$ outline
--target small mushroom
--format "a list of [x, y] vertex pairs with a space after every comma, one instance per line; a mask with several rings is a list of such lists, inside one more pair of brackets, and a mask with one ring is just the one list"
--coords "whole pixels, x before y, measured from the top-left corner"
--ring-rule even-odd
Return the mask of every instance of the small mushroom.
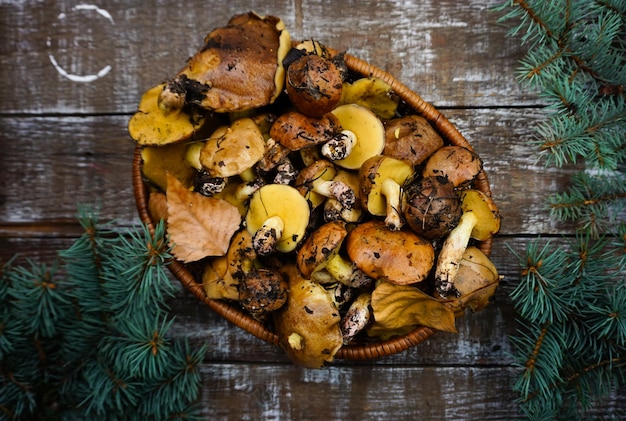
[[158, 97], [166, 85], [162, 84], [148, 89], [141, 98], [138, 108], [129, 121], [128, 130], [130, 137], [140, 145], [146, 145], [157, 146], [180, 142], [192, 139], [204, 123], [205, 119], [204, 115], [197, 112], [190, 108], [183, 108], [172, 111], [167, 111], [158, 106]]
[[443, 139], [432, 127], [425, 118], [417, 115], [408, 115], [385, 122], [385, 146], [382, 154], [398, 159], [408, 161], [414, 166], [419, 165], [444, 145]]
[[483, 165], [481, 159], [477, 154], [462, 146], [450, 145], [441, 148], [431, 155], [426, 162], [422, 171], [422, 177], [435, 176], [442, 176], [448, 178], [455, 188], [463, 188], [468, 186], [477, 176], [482, 171]]
[[252, 268], [246, 275], [239, 284], [239, 301], [242, 308], [250, 313], [257, 320], [265, 320], [269, 314], [281, 308], [286, 302], [288, 298], [288, 283], [284, 275], [275, 270], [267, 268]]
[[340, 72], [332, 61], [321, 56], [313, 54], [307, 54], [298, 58], [288, 66], [285, 85], [287, 94], [293, 105], [303, 114], [314, 117], [320, 117], [329, 112], [334, 108], [341, 98], [342, 92], [342, 77]]
[[373, 215], [378, 216], [385, 216], [385, 222], [390, 230], [399, 230], [403, 224], [401, 213], [402, 205], [401, 201], [402, 193], [402, 187], [406, 181], [412, 177], [414, 173], [413, 167], [408, 162], [381, 155], [377, 155], [366, 160], [359, 169], [360, 197], [363, 208]]
[[294, 265], [286, 265], [281, 269], [288, 276], [289, 290], [289, 295], [286, 306], [274, 313], [274, 321], [279, 342], [292, 362], [298, 365], [309, 368], [320, 368], [325, 364], [333, 361], [335, 355], [343, 343], [343, 337], [339, 325], [341, 319], [340, 314], [329, 292], [321, 285], [315, 282], [304, 279]]
[[248, 230], [253, 235], [253, 245], [256, 252], [262, 255], [267, 255], [275, 250], [285, 253], [293, 251], [304, 236], [310, 214], [308, 202], [296, 189], [288, 185], [272, 184], [267, 184], [258, 189], [251, 197], [245, 222]]
[[350, 186], [343, 182], [338, 180], [334, 180], [336, 173], [334, 165], [330, 162], [326, 160], [319, 160], [301, 170], [296, 178], [295, 183], [297, 189], [307, 200], [310, 204], [312, 210], [320, 205], [328, 198], [332, 198], [340, 202], [341, 206], [348, 209], [352, 208], [356, 201], [356, 193]]
[[270, 130], [270, 138], [279, 143], [290, 151], [296, 151], [330, 141], [336, 134], [340, 132], [341, 126], [339, 119], [333, 113], [327, 113], [319, 117], [314, 117], [308, 116], [297, 111], [290, 111], [279, 116], [273, 124]]
[[382, 221], [371, 220], [358, 225], [349, 233], [345, 241], [347, 253], [351, 261], [366, 274], [376, 280], [385, 280], [392, 283], [401, 285], [414, 284], [424, 281], [430, 272], [434, 261], [434, 249], [430, 242], [420, 237], [411, 231], [390, 231]]
[[[334, 160], [335, 164], [343, 168], [355, 170], [361, 167], [364, 162], [371, 157], [382, 153], [385, 139], [384, 127], [380, 119], [370, 110], [362, 106], [354, 104], [347, 104], [336, 107], [331, 113], [337, 117], [343, 130], [341, 138], [347, 144], [343, 146], [333, 146], [337, 149], [341, 149], [344, 147], [350, 151], [348, 155], [339, 159]], [[322, 148], [322, 154], [331, 160], [334, 154], [325, 144]]]
[[185, 156], [187, 147], [184, 143], [176, 143], [159, 146], [146, 146], [142, 147], [140, 152], [142, 161], [141, 170], [143, 176], [163, 191], [167, 189], [167, 173], [178, 179], [185, 187], [190, 187], [193, 183], [197, 171], [186, 161]]
[[[324, 204], [324, 219], [326, 222], [335, 221], [344, 221], [348, 223], [354, 223], [360, 221], [363, 215], [363, 210], [360, 199], [355, 200], [355, 203], [349, 208], [347, 208], [340, 203], [337, 199], [331, 198], [327, 198]], [[359, 181], [358, 174], [354, 172], [345, 170], [338, 170], [333, 180], [344, 183], [352, 189], [358, 196], [359, 188]]]
[[363, 77], [351, 83], [344, 83], [340, 104], [355, 104], [363, 106], [371, 110], [380, 118], [384, 120], [390, 119], [394, 117], [400, 101], [398, 95], [394, 93], [391, 86], [383, 80], [377, 77]]
[[320, 283], [333, 283], [338, 282], [354, 288], [364, 288], [374, 281], [354, 266], [352, 262], [345, 258], [340, 253], [341, 246], [347, 234], [345, 224], [338, 222], [327, 222], [312, 232], [299, 249], [296, 258], [298, 268], [305, 279], [311, 279]]
[[408, 225], [418, 234], [432, 240], [445, 237], [458, 223], [462, 213], [460, 198], [456, 192], [453, 185], [447, 178], [440, 176], [431, 176], [420, 178], [407, 184], [404, 188], [403, 215]]
[[500, 219], [498, 211], [491, 198], [478, 190], [468, 189], [462, 192], [461, 199], [461, 204], [463, 212], [458, 224], [449, 234], [445, 240], [438, 258], [435, 275], [435, 288], [440, 297], [445, 298], [450, 294], [454, 294], [454, 285], [461, 260], [471, 238], [481, 241], [485, 241], [498, 232], [500, 228]]
[[257, 124], [251, 118], [242, 118], [237, 120], [230, 125], [218, 128], [204, 144], [200, 153], [200, 162], [211, 176], [224, 178], [241, 174], [256, 164], [263, 156], [265, 152], [265, 141]]
[[239, 300], [239, 280], [233, 278], [228, 269], [228, 260], [226, 256], [219, 256], [207, 261], [202, 276], [202, 285], [207, 298], [212, 299], [218, 299]]

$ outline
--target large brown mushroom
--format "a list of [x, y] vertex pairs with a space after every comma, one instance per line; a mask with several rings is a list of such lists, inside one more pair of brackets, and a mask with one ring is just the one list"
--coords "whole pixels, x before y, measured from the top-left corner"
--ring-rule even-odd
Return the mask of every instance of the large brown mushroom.
[[214, 30], [206, 36], [203, 47], [188, 61], [186, 66], [168, 83], [160, 95], [159, 102], [165, 109], [177, 109], [186, 103], [221, 113], [245, 110], [261, 107], [272, 103], [283, 90], [285, 74], [282, 62], [291, 47], [290, 36], [281, 19], [273, 16], [262, 17], [251, 12], [232, 17], [226, 26]]
[[382, 154], [398, 159], [408, 161], [414, 166], [420, 165], [423, 162], [436, 151], [444, 145], [443, 139], [432, 127], [425, 118], [417, 115], [410, 115], [390, 120], [385, 122], [385, 146]]
[[373, 220], [360, 224], [350, 231], [345, 241], [347, 253], [357, 267], [371, 277], [378, 280], [385, 280], [392, 283], [401, 285], [414, 284], [424, 281], [430, 272], [434, 262], [434, 249], [430, 242], [409, 231], [390, 231], [383, 222]]
[[441, 176], [445, 177], [457, 188], [463, 188], [469, 186], [482, 170], [483, 166], [481, 159], [476, 153], [464, 147], [455, 145], [448, 145], [439, 149], [429, 157], [424, 166], [422, 173], [422, 177], [435, 176]]
[[335, 355], [343, 343], [343, 338], [339, 324], [341, 319], [340, 314], [329, 292], [320, 284], [303, 278], [295, 265], [285, 265], [282, 270], [288, 278], [289, 290], [289, 296], [286, 305], [274, 314], [274, 321], [279, 341], [288, 356], [295, 364], [309, 368], [320, 368], [325, 364], [333, 361]]

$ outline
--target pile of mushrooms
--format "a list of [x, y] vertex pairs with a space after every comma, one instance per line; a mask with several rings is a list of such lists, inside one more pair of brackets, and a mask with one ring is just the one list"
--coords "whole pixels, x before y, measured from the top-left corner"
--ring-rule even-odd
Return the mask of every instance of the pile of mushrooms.
[[481, 159], [474, 151], [447, 143], [422, 116], [402, 112], [408, 108], [384, 81], [351, 73], [344, 62], [344, 54], [329, 49], [316, 41], [293, 42], [281, 19], [248, 13], [232, 17], [226, 26], [208, 33], [203, 45], [178, 74], [147, 91], [129, 123], [129, 133], [141, 148], [143, 178], [149, 187], [149, 209], [152, 219], [165, 221], [174, 256], [197, 272], [208, 298], [230, 302], [276, 332], [286, 353], [296, 364], [318, 368], [331, 361], [342, 346], [403, 334], [420, 325], [454, 332], [454, 316], [483, 308], [493, 296], [499, 279], [496, 268], [474, 243], [486, 240], [499, 231], [499, 212], [489, 197], [473, 187], [473, 182], [483, 169]]

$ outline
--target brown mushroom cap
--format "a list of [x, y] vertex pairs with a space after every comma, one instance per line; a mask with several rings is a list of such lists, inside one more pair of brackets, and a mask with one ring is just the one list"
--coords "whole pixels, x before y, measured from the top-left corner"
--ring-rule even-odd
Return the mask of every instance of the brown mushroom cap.
[[262, 158], [265, 151], [265, 140], [256, 123], [251, 118], [241, 118], [232, 123], [231, 126], [218, 128], [205, 143], [200, 152], [200, 162], [210, 175], [216, 177], [228, 177], [240, 174], [251, 167]]
[[324, 364], [333, 360], [336, 353], [343, 344], [343, 339], [340, 327], [340, 314], [329, 292], [321, 285], [315, 282], [304, 279], [294, 265], [286, 265], [282, 269], [289, 279], [289, 297], [286, 305], [274, 314], [276, 330], [281, 345], [290, 359], [298, 365], [310, 368], [321, 368]]
[[327, 113], [320, 117], [310, 117], [296, 111], [292, 111], [283, 114], [276, 119], [270, 130], [270, 137], [291, 151], [295, 151], [312, 146], [327, 142], [333, 138], [341, 129], [341, 125], [338, 119], [331, 113]]
[[482, 162], [480, 158], [477, 154], [462, 146], [450, 145], [439, 149], [428, 158], [422, 172], [422, 177], [435, 176], [440, 176], [447, 177], [455, 187], [462, 187], [470, 184], [482, 170]]
[[343, 241], [347, 234], [347, 231], [344, 224], [339, 222], [329, 222], [319, 227], [307, 238], [298, 251], [296, 261], [298, 268], [305, 279], [309, 279], [315, 271], [323, 269], [326, 262], [336, 254]]
[[385, 122], [385, 146], [382, 154], [398, 159], [408, 161], [415, 167], [425, 161], [427, 158], [444, 145], [443, 140], [439, 134], [435, 131], [425, 118], [417, 115], [410, 115]]
[[283, 88], [284, 72], [282, 61], [291, 47], [289, 33], [285, 30], [283, 21], [276, 17], [270, 16], [262, 17], [251, 12], [232, 17], [226, 26], [211, 31], [204, 40], [204, 45], [189, 61], [173, 81], [186, 95], [186, 101], [217, 112], [231, 112], [256, 108], [272, 103]]
[[269, 314], [281, 308], [286, 302], [288, 298], [288, 284], [284, 275], [274, 270], [267, 268], [253, 268], [241, 281], [239, 287], [239, 302], [244, 309], [257, 319], [262, 320]]
[[434, 249], [430, 242], [409, 231], [390, 231], [382, 221], [368, 221], [357, 226], [349, 233], [345, 241], [347, 252], [350, 258], [358, 268], [374, 279], [382, 279], [392, 283], [403, 285], [417, 283], [425, 280], [434, 264]]
[[290, 64], [287, 70], [286, 83], [286, 91], [290, 100], [297, 109], [304, 114], [314, 117], [320, 117], [332, 110], [342, 97], [342, 78], [340, 72], [332, 61], [316, 54], [308, 54], [300, 57]]
[[457, 225], [462, 213], [461, 202], [459, 197], [455, 191], [453, 184], [445, 177], [430, 177], [418, 179], [404, 186], [403, 214], [408, 225], [418, 234], [430, 239], [442, 238], [446, 236], [450, 230]]

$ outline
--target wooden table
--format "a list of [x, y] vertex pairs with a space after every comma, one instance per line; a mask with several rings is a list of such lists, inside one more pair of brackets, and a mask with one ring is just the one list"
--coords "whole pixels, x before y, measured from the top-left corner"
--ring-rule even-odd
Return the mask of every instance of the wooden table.
[[[230, 16], [250, 10], [280, 16], [295, 39], [312, 37], [338, 49], [343, 49], [388, 71], [441, 110], [457, 126], [483, 158], [502, 217], [502, 229], [494, 244], [492, 259], [504, 277], [494, 304], [485, 311], [458, 319], [458, 334], [438, 333], [424, 343], [397, 355], [366, 363], [339, 361], [324, 370], [307, 370], [291, 365], [282, 351], [251, 336], [221, 320], [182, 289], [171, 305], [176, 316], [175, 335], [190, 338], [193, 344], [209, 343], [208, 353], [202, 371], [204, 383], [202, 398], [206, 419], [260, 420], [351, 419], [510, 419], [517, 416], [512, 385], [519, 373], [511, 367], [509, 335], [515, 332], [514, 314], [508, 294], [519, 279], [520, 268], [513, 251], [523, 254], [527, 241], [538, 236], [559, 238], [573, 234], [573, 227], [553, 221], [544, 207], [545, 197], [563, 189], [574, 168], [547, 169], [534, 161], [533, 129], [545, 115], [536, 93], [519, 88], [514, 71], [524, 51], [517, 39], [506, 37], [507, 27], [496, 22], [501, 15], [488, 9], [496, 3], [489, 0], [455, 1], [361, 1], [277, 0], [272, 7], [254, 0], [163, 2], [130, 0], [125, 2], [101, 0], [96, 5], [73, 2], [35, 2], [7, 1], [0, 3], [0, 90], [3, 99], [0, 108], [0, 258], [4, 261], [17, 252], [28, 258], [50, 261], [82, 231], [75, 220], [77, 203], [100, 204], [103, 219], [114, 219], [119, 230], [138, 224], [130, 173], [134, 145], [127, 135], [126, 124], [144, 90], [174, 74], [200, 45], [206, 32], [225, 23]], [[626, 407], [624, 396], [612, 399], [597, 410], [599, 414]]]

